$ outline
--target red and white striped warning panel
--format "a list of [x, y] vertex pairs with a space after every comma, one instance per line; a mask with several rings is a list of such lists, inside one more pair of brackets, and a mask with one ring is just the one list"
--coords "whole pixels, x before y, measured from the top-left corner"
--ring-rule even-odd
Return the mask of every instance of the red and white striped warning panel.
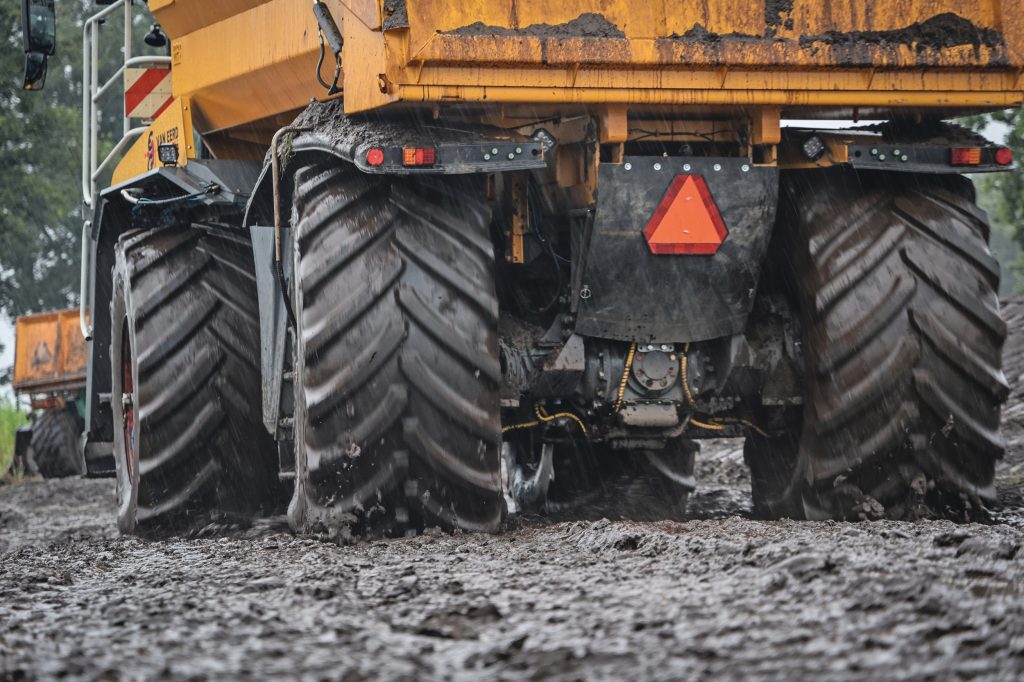
[[132, 68], [126, 69], [124, 77], [125, 87], [125, 116], [129, 118], [137, 118], [147, 120], [154, 119], [168, 107], [173, 102], [171, 71], [168, 67], [154, 68]]

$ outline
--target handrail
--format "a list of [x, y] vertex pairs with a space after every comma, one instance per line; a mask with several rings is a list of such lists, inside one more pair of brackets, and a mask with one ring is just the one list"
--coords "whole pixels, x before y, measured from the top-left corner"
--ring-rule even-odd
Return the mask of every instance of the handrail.
[[83, 223], [81, 244], [82, 242], [81, 261], [80, 286], [79, 322], [83, 337], [87, 342], [92, 340], [92, 329], [88, 317], [88, 311], [92, 306], [89, 284], [90, 280], [92, 253], [90, 248], [91, 240], [90, 234], [92, 222], [86, 219]]
[[98, 180], [107, 167], [117, 156], [121, 152], [127, 147], [135, 142], [136, 139], [149, 129], [144, 126], [129, 130], [127, 134], [119, 141], [103, 161], [98, 165], [93, 173], [93, 181]]
[[[92, 171], [97, 160], [98, 133], [97, 128], [96, 101], [100, 95], [97, 85], [98, 77], [98, 46], [99, 28], [102, 21], [119, 9], [123, 9], [125, 18], [125, 61], [131, 59], [131, 46], [132, 4], [126, 0], [117, 0], [86, 20], [83, 25], [83, 108], [82, 182], [83, 202], [86, 209], [93, 208], [95, 188], [92, 178]], [[126, 123], [125, 132], [130, 127]], [[108, 90], [105, 86], [103, 94]]]
[[130, 58], [125, 61], [124, 67], [128, 68], [147, 65], [170, 66], [172, 62], [171, 57], [158, 55], [144, 55]]
[[[92, 223], [88, 215], [95, 204], [98, 180], [112, 162], [145, 131], [145, 127], [131, 128], [131, 120], [125, 111], [123, 122], [123, 137], [103, 160], [99, 161], [98, 117], [97, 112], [99, 100], [109, 93], [123, 78], [127, 68], [150, 65], [171, 66], [171, 57], [155, 56], [132, 56], [133, 0], [116, 0], [86, 20], [83, 25], [82, 142], [82, 171], [81, 178], [84, 216], [82, 234], [79, 321], [83, 336], [89, 341], [93, 337], [89, 312], [94, 304], [91, 299], [92, 249]], [[99, 33], [102, 22], [120, 9], [124, 13], [124, 62], [109, 79], [99, 85]]]

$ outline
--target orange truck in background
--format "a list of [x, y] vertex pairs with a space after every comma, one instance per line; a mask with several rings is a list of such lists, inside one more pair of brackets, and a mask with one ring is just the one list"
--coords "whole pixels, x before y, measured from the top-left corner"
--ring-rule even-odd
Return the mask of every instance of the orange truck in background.
[[29, 397], [34, 423], [18, 432], [16, 452], [27, 472], [40, 474], [47, 478], [80, 475], [86, 469], [78, 446], [83, 424], [84, 392], [87, 381], [87, 345], [80, 331], [78, 308], [21, 316], [16, 319], [15, 359], [12, 385], [17, 395]]

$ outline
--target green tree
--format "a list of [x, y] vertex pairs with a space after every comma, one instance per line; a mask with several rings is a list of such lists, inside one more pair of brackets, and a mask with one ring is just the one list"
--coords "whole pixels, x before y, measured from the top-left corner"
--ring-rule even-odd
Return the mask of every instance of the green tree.
[[[0, 0], [0, 309], [12, 316], [27, 312], [63, 307], [76, 303], [78, 291], [81, 223], [81, 137], [82, 29], [85, 20], [97, 10], [93, 0], [58, 0], [58, 54], [51, 58], [46, 88], [41, 92], [26, 92], [21, 89], [24, 60], [19, 0]], [[114, 88], [99, 111], [101, 157], [120, 138], [122, 121], [119, 88]], [[115, 14], [104, 28], [99, 61], [101, 78], [111, 76], [123, 59], [119, 14]], [[134, 23], [139, 45], [149, 23], [140, 15]]]
[[[20, 2], [4, 0], [0, 8], [0, 24], [5, 34], [0, 55], [0, 153], [0, 307], [12, 315], [45, 308], [66, 306], [72, 301], [78, 260], [72, 219], [78, 204], [78, 193], [74, 191], [78, 178], [79, 140], [76, 130], [81, 118], [76, 109], [61, 101], [68, 89], [59, 85], [41, 93], [24, 93], [20, 87], [24, 61], [20, 23]], [[62, 51], [50, 66], [51, 81], [60, 81], [68, 62]]]
[[[1003, 279], [1000, 294], [1024, 293], [1024, 174], [1019, 168], [1011, 171], [974, 176], [980, 206], [988, 212], [992, 225], [991, 246], [1003, 267]], [[1011, 109], [983, 116], [975, 116], [964, 121], [975, 130], [981, 131], [994, 125], [1006, 131], [1002, 143], [1011, 148], [1018, 163], [1024, 162], [1024, 117], [1019, 109]]]

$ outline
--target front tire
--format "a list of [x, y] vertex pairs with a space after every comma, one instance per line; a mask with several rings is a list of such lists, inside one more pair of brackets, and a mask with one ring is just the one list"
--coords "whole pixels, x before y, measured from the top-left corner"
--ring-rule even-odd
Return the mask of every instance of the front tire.
[[298, 170], [295, 177], [294, 205], [297, 338], [296, 367], [296, 488], [288, 515], [295, 530], [332, 535], [401, 535], [435, 525], [450, 530], [495, 531], [501, 522], [504, 507], [500, 482], [501, 435], [494, 256], [488, 233], [489, 214], [481, 198], [483, 187], [461, 179], [391, 180], [368, 176], [349, 166], [332, 161]]
[[113, 279], [111, 364], [119, 529], [127, 534], [183, 530], [207, 522], [214, 511], [249, 515], [273, 510], [280, 498], [275, 445], [261, 423], [258, 313], [251, 247], [245, 237], [222, 229], [195, 226], [133, 231], [118, 241]]

